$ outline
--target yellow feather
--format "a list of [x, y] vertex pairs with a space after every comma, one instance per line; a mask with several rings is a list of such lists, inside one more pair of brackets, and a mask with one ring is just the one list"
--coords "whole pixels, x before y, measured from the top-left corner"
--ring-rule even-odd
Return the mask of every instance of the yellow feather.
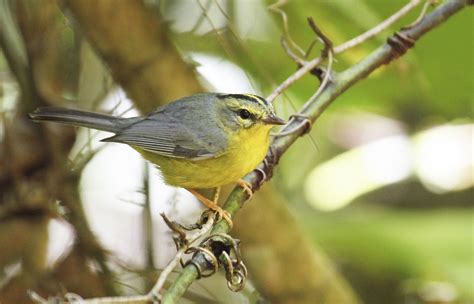
[[166, 182], [171, 185], [180, 187], [196, 189], [211, 188], [220, 186], [234, 182], [253, 170], [264, 159], [269, 147], [269, 132], [272, 126], [258, 123], [247, 129], [243, 129], [238, 133], [231, 136], [227, 152], [215, 158], [199, 160], [189, 160], [178, 158], [172, 158], [163, 156], [135, 147], [134, 148], [144, 157], [159, 168]]

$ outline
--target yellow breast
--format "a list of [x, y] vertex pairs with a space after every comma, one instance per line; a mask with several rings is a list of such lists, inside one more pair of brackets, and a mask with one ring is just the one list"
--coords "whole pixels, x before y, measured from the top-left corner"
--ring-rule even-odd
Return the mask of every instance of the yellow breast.
[[160, 170], [167, 184], [186, 188], [199, 189], [216, 187], [234, 182], [253, 170], [264, 159], [269, 147], [269, 132], [272, 126], [258, 124], [248, 129], [244, 129], [230, 138], [228, 149], [225, 153], [215, 158], [200, 160], [190, 160], [166, 157], [134, 147], [139, 152], [149, 161], [156, 165]]

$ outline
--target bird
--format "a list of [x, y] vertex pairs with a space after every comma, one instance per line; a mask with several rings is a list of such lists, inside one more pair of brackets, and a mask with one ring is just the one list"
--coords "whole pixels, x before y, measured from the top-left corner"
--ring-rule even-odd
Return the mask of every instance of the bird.
[[[273, 126], [286, 124], [284, 120], [277, 116], [271, 103], [258, 95], [250, 94], [212, 93], [208, 92], [181, 98], [158, 108], [147, 115], [129, 118], [118, 117], [106, 114], [61, 107], [40, 107], [28, 115], [34, 122], [47, 121], [111, 132], [115, 135], [101, 140], [107, 142], [127, 144], [137, 151], [148, 161], [158, 168], [166, 184], [187, 189], [200, 201], [232, 226], [230, 215], [217, 204], [220, 187], [235, 182], [252, 195], [251, 186], [241, 178], [256, 168], [266, 155], [270, 144], [270, 131]], [[196, 190], [216, 188], [213, 200], [207, 198]]]

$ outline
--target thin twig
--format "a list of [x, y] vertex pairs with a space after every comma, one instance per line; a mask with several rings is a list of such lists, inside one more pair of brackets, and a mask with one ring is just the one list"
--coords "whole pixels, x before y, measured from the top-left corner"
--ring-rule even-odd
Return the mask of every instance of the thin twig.
[[[305, 108], [309, 107], [311, 101], [315, 100], [323, 91], [325, 89], [331, 78], [333, 59], [333, 55], [332, 51], [328, 51], [328, 67], [322, 82], [318, 89], [303, 106], [301, 110], [297, 114], [292, 116], [290, 120], [287, 124], [281, 131], [273, 136], [278, 137], [286, 136], [299, 130], [303, 124], [309, 123], [309, 127], [311, 127], [312, 122], [308, 119], [304, 113], [305, 112]], [[288, 127], [295, 119], [295, 117], [304, 117], [305, 119], [302, 124], [295, 127], [289, 128]]]
[[[352, 39], [334, 48], [334, 55], [345, 51], [362, 43], [375, 36], [399, 20], [420, 4], [421, 0], [412, 0], [398, 11], [381, 23], [375, 27]], [[320, 56], [303, 65], [300, 69], [284, 81], [267, 97], [267, 100], [271, 102], [295, 82], [319, 65], [323, 60]]]
[[329, 39], [317, 25], [313, 18], [309, 16], [307, 20], [310, 27], [321, 40], [323, 43], [325, 47], [325, 50], [331, 50], [332, 52], [333, 45], [332, 41]]
[[[150, 171], [148, 162], [143, 161], [143, 192], [144, 196], [143, 217], [143, 226], [145, 237], [146, 257], [146, 268], [153, 269], [155, 264], [154, 261], [154, 257], [153, 234], [154, 231], [153, 226], [153, 220], [152, 213], [150, 188], [151, 184], [150, 179]], [[146, 288], [150, 288], [152, 285], [147, 282]]]
[[[261, 65], [261, 61], [256, 59], [253, 53], [240, 37], [237, 30], [231, 21], [230, 17], [217, 0], [213, 0], [218, 9], [222, 14], [226, 18], [228, 27], [230, 31], [237, 41], [242, 48], [245, 53], [251, 61], [253, 65], [260, 74], [267, 82], [271, 86], [277, 85], [271, 74], [267, 73], [265, 69]], [[293, 101], [283, 92], [283, 96], [290, 105], [294, 112], [296, 111], [296, 107]], [[236, 62], [240, 62], [239, 61], [235, 54], [230, 53], [224, 48], [228, 55], [234, 55], [229, 57]], [[246, 69], [244, 69], [246, 75], [251, 85], [255, 89], [252, 79], [248, 73]], [[313, 138], [310, 133], [309, 137], [314, 146], [317, 147]], [[212, 23], [209, 18], [210, 25]], [[218, 40], [220, 37], [218, 34]]]
[[424, 4], [422, 9], [418, 17], [415, 21], [408, 25], [403, 27], [403, 29], [407, 29], [412, 27], [417, 24], [423, 19], [427, 12], [429, 6], [433, 6], [435, 5], [437, 0], [426, 0], [425, 4]]
[[202, 24], [205, 19], [206, 19], [207, 13], [209, 10], [211, 6], [212, 2], [212, 0], [208, 0], [204, 6], [203, 7], [199, 0], [198, 3], [202, 10], [206, 12], [206, 14], [201, 14], [193, 27], [190, 31], [191, 32], [196, 32]]
[[[317, 91], [311, 96], [309, 100], [315, 100], [322, 92], [325, 89], [331, 78], [333, 61], [333, 51], [329, 49], [328, 54], [328, 63], [327, 70], [323, 73], [325, 74], [322, 82]], [[308, 104], [308, 101], [302, 108], [301, 112], [302, 112], [307, 108]]]
[[301, 66], [305, 64], [306, 62], [295, 54], [293, 52], [289, 46], [288, 45], [285, 38], [282, 36], [280, 40], [282, 47], [288, 56], [299, 65]]
[[268, 7], [269, 10], [274, 12], [280, 14], [282, 18], [284, 34], [286, 38], [290, 43], [290, 45], [294, 48], [303, 56], [307, 53], [292, 39], [290, 32], [289, 34], [288, 19], [288, 18], [285, 12], [280, 8], [288, 2], [287, 0], [278, 0], [278, 1], [272, 4]]
[[403, 7], [398, 11], [378, 25], [362, 34], [334, 48], [336, 54], [343, 52], [364, 42], [374, 37], [392, 25], [403, 17], [420, 4], [423, 0], [411, 0], [408, 4]]
[[201, 229], [195, 232], [190, 232], [187, 236], [188, 243], [180, 248], [172, 260], [168, 264], [165, 268], [161, 273], [156, 283], [151, 290], [148, 295], [151, 298], [160, 298], [159, 294], [168, 277], [177, 265], [184, 255], [189, 248], [190, 245], [210, 231], [214, 224], [214, 216], [208, 216], [207, 222], [203, 225]]
[[[389, 44], [385, 43], [358, 63], [339, 74], [335, 79], [328, 84], [321, 94], [309, 100], [301, 114], [309, 117], [313, 123], [331, 103], [340, 95], [356, 83], [381, 66], [390, 62], [402, 56]], [[468, 4], [468, 0], [451, 0], [436, 9], [415, 26], [406, 30], [402, 30], [401, 34], [415, 41], [419, 39], [425, 33], [434, 28], [462, 9]], [[187, 289], [198, 276], [198, 272], [195, 266], [187, 265], [163, 296], [162, 304], [168, 304], [177, 303]], [[293, 144], [304, 131], [303, 129], [288, 136], [275, 138], [270, 149], [274, 155], [274, 162], [267, 164], [262, 163], [257, 169], [271, 171], [285, 151]], [[223, 208], [233, 216], [241, 208], [248, 197], [246, 193], [237, 186], [229, 196]], [[244, 177], [244, 180], [252, 184], [256, 190], [261, 183], [262, 176], [256, 170]], [[221, 233], [228, 233], [230, 226], [224, 221], [219, 221], [212, 230], [210, 234]], [[290, 127], [295, 126], [298, 122], [293, 122], [286, 126]], [[202, 265], [202, 269], [206, 269], [207, 265]]]
[[[319, 38], [324, 43], [325, 47], [323, 51], [323, 56], [327, 56], [328, 60], [328, 64], [327, 69], [324, 74], [323, 80], [315, 93], [311, 97], [309, 100], [315, 100], [322, 92], [325, 88], [331, 78], [332, 71], [333, 57], [332, 41], [328, 38], [316, 24], [314, 20], [310, 17], [308, 20], [310, 26]], [[278, 133], [274, 135], [277, 137], [282, 136], [286, 136], [300, 129], [301, 125], [300, 125], [293, 129], [284, 128]], [[296, 116], [305, 116], [301, 114], [309, 104], [307, 102], [300, 111], [300, 114], [294, 115], [290, 118], [290, 121], [286, 124], [288, 125], [295, 120]], [[311, 123], [306, 117], [302, 124], [303, 125], [309, 122], [309, 128], [311, 125]]]
[[[67, 293], [65, 296], [67, 303], [94, 304], [131, 303], [149, 303], [157, 301], [161, 301], [161, 297], [160, 293], [169, 276], [180, 262], [184, 255], [191, 245], [204, 236], [212, 229], [215, 222], [215, 216], [209, 215], [204, 223], [199, 230], [190, 232], [186, 235], [186, 239], [175, 255], [170, 261], [160, 274], [159, 278], [148, 294], [144, 295], [132, 296], [106, 297], [84, 299], [78, 295], [73, 293]], [[43, 298], [33, 291], [29, 291], [28, 293], [32, 301], [36, 303], [46, 304], [51, 303], [56, 303], [57, 298], [47, 299]]]

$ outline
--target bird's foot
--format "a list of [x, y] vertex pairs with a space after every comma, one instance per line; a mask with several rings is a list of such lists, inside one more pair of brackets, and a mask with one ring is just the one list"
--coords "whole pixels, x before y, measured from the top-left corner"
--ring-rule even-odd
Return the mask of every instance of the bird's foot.
[[195, 190], [193, 189], [186, 189], [191, 193], [202, 203], [207, 207], [212, 210], [216, 212], [217, 214], [216, 222], [222, 220], [220, 219], [224, 219], [228, 224], [231, 230], [233, 226], [233, 224], [230, 213], [227, 211], [221, 208], [217, 203], [217, 201], [215, 202], [207, 198]]
[[227, 211], [218, 206], [216, 207], [218, 208], [214, 209], [213, 210], [217, 213], [218, 217], [217, 217], [216, 221], [221, 221], [219, 220], [224, 219], [228, 224], [230, 229], [234, 228], [233, 227], [233, 222], [231, 218], [231, 214]]
[[239, 179], [237, 182], [238, 185], [247, 193], [248, 197], [248, 199], [251, 199], [253, 195], [252, 185], [248, 182], [242, 179]]

